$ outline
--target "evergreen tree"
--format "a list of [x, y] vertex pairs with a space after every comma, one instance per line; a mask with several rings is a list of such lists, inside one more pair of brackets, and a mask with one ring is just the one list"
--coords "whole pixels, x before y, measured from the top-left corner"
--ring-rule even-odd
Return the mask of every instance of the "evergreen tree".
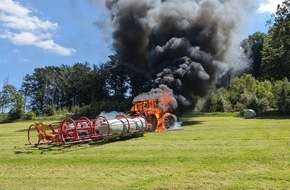
[[252, 35], [251, 35], [246, 39], [241, 42], [241, 46], [243, 49], [245, 54], [248, 55], [252, 62], [251, 61], [251, 66], [249, 72], [257, 79], [259, 79], [261, 76], [261, 72], [262, 56], [262, 52], [266, 35], [265, 33], [257, 32]]
[[289, 81], [290, 77], [290, 0], [285, 0], [282, 4], [277, 7], [277, 11], [275, 15], [273, 15], [272, 20], [268, 22], [272, 25], [269, 30], [267, 39], [264, 46], [262, 53], [262, 74], [263, 78], [271, 80], [282, 80], [285, 76]]

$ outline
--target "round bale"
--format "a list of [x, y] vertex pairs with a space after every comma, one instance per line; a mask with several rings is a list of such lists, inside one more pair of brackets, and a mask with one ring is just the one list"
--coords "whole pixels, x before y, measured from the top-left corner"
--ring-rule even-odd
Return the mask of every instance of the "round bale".
[[244, 117], [247, 119], [252, 119], [256, 117], [256, 112], [255, 111], [251, 109], [248, 109], [244, 111]]

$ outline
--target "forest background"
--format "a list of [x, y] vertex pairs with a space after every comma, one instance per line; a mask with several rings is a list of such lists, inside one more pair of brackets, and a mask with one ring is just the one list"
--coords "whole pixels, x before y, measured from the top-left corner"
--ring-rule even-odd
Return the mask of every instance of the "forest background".
[[[112, 55], [107, 62], [97, 65], [91, 65], [88, 63], [76, 63], [71, 66], [66, 65], [35, 68], [33, 73], [25, 76], [20, 89], [5, 81], [0, 92], [0, 122], [8, 122], [19, 120], [31, 119], [36, 116], [52, 116], [56, 114], [60, 115], [70, 113], [76, 116], [81, 115], [86, 115], [92, 118], [101, 112], [118, 111], [127, 112], [130, 108], [134, 97], [152, 88], [152, 83], [145, 74], [140, 73], [120, 62], [116, 55]], [[267, 34], [259, 32], [254, 33], [240, 43], [240, 46], [249, 59], [251, 64], [243, 73], [235, 73], [228, 71], [209, 92], [207, 97], [204, 98], [196, 97], [195, 109], [189, 111], [200, 112], [242, 112], [246, 109], [254, 109], [258, 114], [262, 114], [270, 110], [274, 110], [284, 114], [290, 113], [290, 10], [290, 0], [286, 0], [278, 7], [276, 12], [268, 22], [269, 29]]]

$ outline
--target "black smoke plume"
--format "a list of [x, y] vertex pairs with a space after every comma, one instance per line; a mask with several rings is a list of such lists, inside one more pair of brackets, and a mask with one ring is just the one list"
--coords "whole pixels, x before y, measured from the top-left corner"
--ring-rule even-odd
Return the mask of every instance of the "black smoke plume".
[[[210, 86], [216, 83], [217, 79], [228, 69], [227, 60], [227, 56], [232, 46], [232, 42], [233, 36], [243, 22], [243, 17], [253, 8], [254, 0], [107, 0], [105, 3], [111, 15], [111, 22], [114, 40], [113, 45], [120, 60], [127, 64], [133, 65], [135, 68], [148, 74], [154, 82], [155, 86], [151, 92], [143, 94], [135, 98], [136, 101], [147, 96], [160, 96], [159, 92], [168, 88], [173, 90], [174, 102], [178, 102], [178, 111], [181, 112], [194, 107], [197, 98], [205, 96]], [[177, 110], [177, 105], [173, 103], [171, 110]]]

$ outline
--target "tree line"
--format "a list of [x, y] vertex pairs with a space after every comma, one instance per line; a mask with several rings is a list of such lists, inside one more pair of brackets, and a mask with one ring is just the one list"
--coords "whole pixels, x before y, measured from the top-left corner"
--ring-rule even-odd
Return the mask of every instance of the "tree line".
[[267, 25], [269, 26], [268, 34], [257, 32], [250, 36], [246, 39], [241, 42], [241, 46], [252, 61], [251, 67], [248, 72], [252, 74], [256, 79], [261, 80], [268, 80], [272, 81], [277, 80], [282, 80], [285, 78], [290, 79], [290, 0], [284, 0], [283, 4], [278, 5], [277, 9], [276, 14], [273, 14], [271, 20], [267, 21]]
[[29, 110], [36, 115], [53, 115], [57, 111], [63, 110], [65, 112], [86, 112], [90, 115], [99, 111], [108, 111], [112, 109], [119, 111], [127, 109], [131, 104], [132, 98], [144, 91], [148, 91], [147, 79], [145, 75], [123, 64], [119, 63], [115, 56], [109, 56], [109, 61], [103, 64], [90, 66], [89, 63], [76, 63], [71, 66], [66, 65], [62, 65], [58, 67], [54, 66], [48, 66], [41, 68], [35, 68], [33, 74], [28, 74], [24, 77], [20, 91], [13, 86], [5, 83], [0, 94], [0, 107], [3, 115], [5, 110], [9, 109], [8, 116], [8, 121], [25, 117], [25, 109]]
[[[109, 111], [113, 110], [120, 111], [128, 110], [130, 108], [132, 99], [137, 95], [150, 89], [150, 81], [145, 75], [119, 62], [116, 56], [109, 56], [109, 60], [105, 63], [98, 65], [91, 65], [88, 63], [76, 63], [71, 66], [65, 65], [57, 66], [49, 66], [41, 68], [36, 68], [33, 73], [25, 76], [21, 88], [18, 90], [12, 85], [5, 82], [0, 93], [0, 120], [5, 119], [9, 121], [17, 119], [29, 118], [34, 115], [52, 115], [59, 111], [66, 112], [72, 112], [92, 116], [102, 111]], [[259, 32], [255, 33], [242, 41], [240, 45], [251, 61], [251, 66], [244, 72], [247, 74], [240, 76], [234, 76], [230, 75], [230, 85], [224, 84], [211, 90], [212, 95], [205, 99], [201, 99], [196, 108], [202, 111], [238, 111], [248, 108], [252, 108], [259, 112], [263, 112], [269, 108], [277, 109], [282, 112], [290, 113], [290, 4], [290, 0], [285, 0], [282, 4], [277, 7], [277, 11], [268, 22], [269, 30], [267, 34]], [[32, 111], [27, 113], [27, 110]]]
[[229, 88], [212, 88], [208, 97], [200, 100], [196, 108], [196, 111], [207, 112], [238, 112], [243, 113], [245, 109], [251, 109], [255, 110], [259, 114], [265, 112], [270, 109], [280, 111], [278, 112], [283, 113], [290, 114], [290, 83], [286, 77], [282, 80], [277, 80], [272, 82], [268, 80], [263, 80], [263, 81], [255, 79], [251, 74], [244, 74], [241, 76], [233, 79]]

